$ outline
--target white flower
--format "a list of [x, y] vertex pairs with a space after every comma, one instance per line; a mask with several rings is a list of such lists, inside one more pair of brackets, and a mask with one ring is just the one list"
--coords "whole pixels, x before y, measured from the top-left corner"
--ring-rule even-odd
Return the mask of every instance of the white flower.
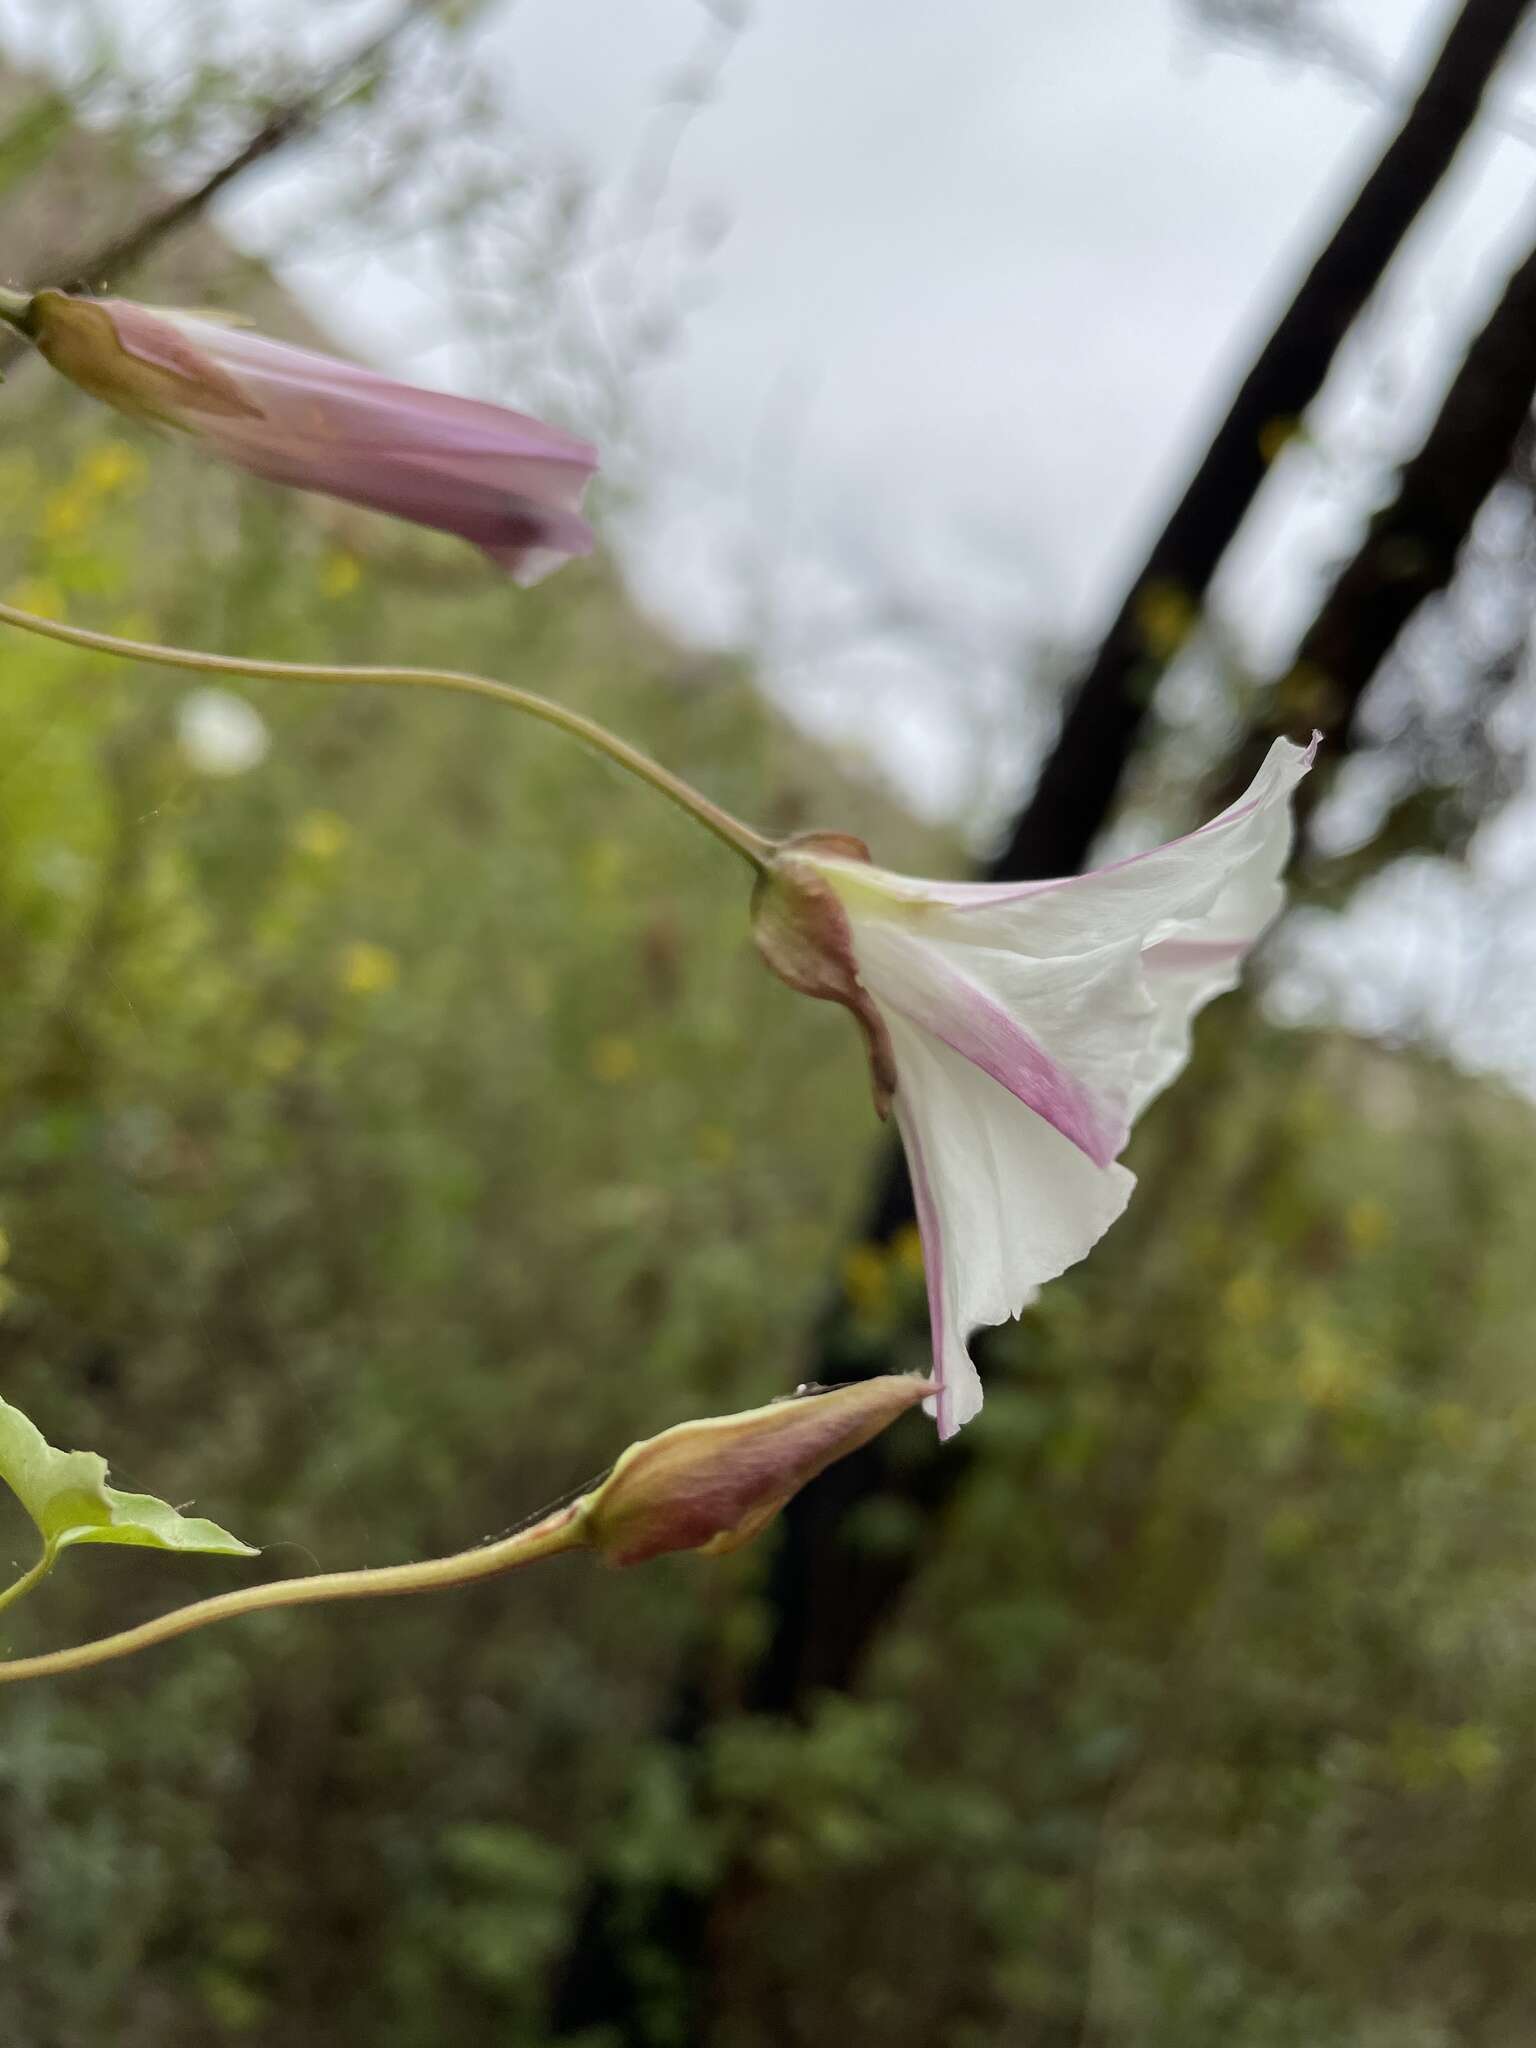
[[1018, 884], [953, 884], [907, 878], [872, 867], [858, 841], [812, 833], [783, 847], [755, 902], [756, 935], [765, 960], [795, 988], [846, 1003], [865, 1030], [879, 1110], [894, 1106], [912, 1178], [930, 1300], [939, 1435], [947, 1438], [981, 1408], [982, 1390], [967, 1347], [972, 1330], [1017, 1316], [1039, 1287], [1084, 1257], [1126, 1206], [1135, 1178], [1117, 1162], [1135, 1118], [1186, 1064], [1193, 1017], [1210, 998], [1236, 985], [1243, 957], [1280, 910], [1292, 828], [1290, 800], [1316, 749], [1277, 741], [1247, 793], [1208, 825], [1168, 845], [1077, 878]]
[[238, 776], [260, 765], [270, 750], [270, 732], [258, 711], [243, 697], [222, 688], [207, 686], [187, 692], [177, 710], [177, 737], [184, 757], [192, 768], [208, 777], [223, 778]]

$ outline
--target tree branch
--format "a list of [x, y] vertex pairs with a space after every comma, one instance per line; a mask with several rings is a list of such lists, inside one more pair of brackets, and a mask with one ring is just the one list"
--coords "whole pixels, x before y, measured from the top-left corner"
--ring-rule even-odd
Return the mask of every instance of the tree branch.
[[1223, 781], [1219, 802], [1228, 803], [1246, 786], [1273, 737], [1298, 721], [1320, 727], [1328, 744], [1318, 765], [1326, 772], [1298, 795], [1303, 812], [1326, 790], [1328, 775], [1356, 737], [1358, 711], [1366, 690], [1407, 625], [1427, 600], [1447, 588], [1480, 508], [1506, 474], [1536, 398], [1536, 249], [1535, 245], [1509, 278], [1498, 303], [1470, 347], [1418, 452], [1402, 467], [1396, 497], [1373, 517], [1357, 552], [1336, 577], [1285, 674], [1272, 688]]
[[[241, 146], [185, 193], [153, 206], [137, 223], [93, 248], [54, 265], [45, 274], [29, 281], [32, 289], [99, 290], [104, 282], [136, 267], [167, 238], [203, 214], [224, 189], [300, 135], [311, 131], [361, 84], [404, 30], [431, 11], [433, 0], [408, 0], [387, 24], [326, 71], [299, 95], [273, 111]], [[0, 334], [0, 371], [26, 353], [26, 342], [8, 330]]]

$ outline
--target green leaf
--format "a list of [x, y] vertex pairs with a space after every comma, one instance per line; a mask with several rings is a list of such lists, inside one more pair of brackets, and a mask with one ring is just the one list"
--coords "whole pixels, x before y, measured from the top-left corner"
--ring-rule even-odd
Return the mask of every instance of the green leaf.
[[122, 1493], [107, 1485], [107, 1461], [93, 1452], [55, 1450], [22, 1412], [0, 1400], [0, 1474], [40, 1530], [49, 1557], [68, 1547], [85, 1543], [141, 1545], [163, 1550], [247, 1556], [259, 1554], [209, 1520], [186, 1517], [153, 1496]]

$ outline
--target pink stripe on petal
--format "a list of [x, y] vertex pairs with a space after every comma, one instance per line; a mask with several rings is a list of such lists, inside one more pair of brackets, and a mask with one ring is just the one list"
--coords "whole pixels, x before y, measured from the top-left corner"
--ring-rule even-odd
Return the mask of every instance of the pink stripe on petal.
[[913, 1119], [904, 1113], [899, 1088], [895, 1101], [898, 1126], [907, 1156], [924, 1259], [924, 1270], [929, 1302], [935, 1412], [940, 1441], [946, 1440], [959, 1429], [953, 1415], [953, 1396], [946, 1379], [945, 1361], [946, 1327], [943, 1300], [945, 1268], [943, 1244], [938, 1215], [920, 1141]]
[[921, 950], [924, 988], [915, 979], [896, 988], [884, 977], [877, 998], [934, 1036], [984, 1072], [1076, 1146], [1099, 1167], [1111, 1166], [1128, 1140], [1128, 1121], [1100, 1100], [1071, 1070], [1052, 1057], [999, 1003], [925, 947]]

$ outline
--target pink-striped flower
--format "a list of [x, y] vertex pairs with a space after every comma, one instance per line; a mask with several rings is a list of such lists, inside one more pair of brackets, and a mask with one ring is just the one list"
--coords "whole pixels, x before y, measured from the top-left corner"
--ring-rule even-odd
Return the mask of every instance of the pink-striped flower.
[[983, 1393], [967, 1344], [973, 1330], [1015, 1317], [1043, 1284], [1083, 1258], [1124, 1209], [1135, 1178], [1117, 1162], [1135, 1118], [1187, 1063], [1192, 1018], [1210, 998], [1236, 985], [1243, 957], [1278, 913], [1292, 831], [1291, 796], [1314, 754], [1279, 740], [1246, 795], [1206, 826], [1168, 845], [1077, 878], [1017, 884], [941, 883], [874, 869], [860, 842], [816, 833], [786, 844], [757, 892], [754, 929], [765, 959], [794, 988], [846, 1004], [864, 1029], [880, 1113], [893, 1105], [911, 1173], [930, 1298], [935, 1394], [928, 1404], [946, 1438], [978, 1412]]
[[570, 557], [591, 552], [592, 535], [578, 508], [597, 461], [590, 445], [525, 415], [498, 406], [407, 385], [360, 366], [199, 316], [150, 310], [121, 299], [92, 300], [43, 290], [15, 318], [50, 363], [79, 386], [121, 410], [191, 433], [221, 458], [268, 481], [326, 495], [463, 537], [526, 585]]

